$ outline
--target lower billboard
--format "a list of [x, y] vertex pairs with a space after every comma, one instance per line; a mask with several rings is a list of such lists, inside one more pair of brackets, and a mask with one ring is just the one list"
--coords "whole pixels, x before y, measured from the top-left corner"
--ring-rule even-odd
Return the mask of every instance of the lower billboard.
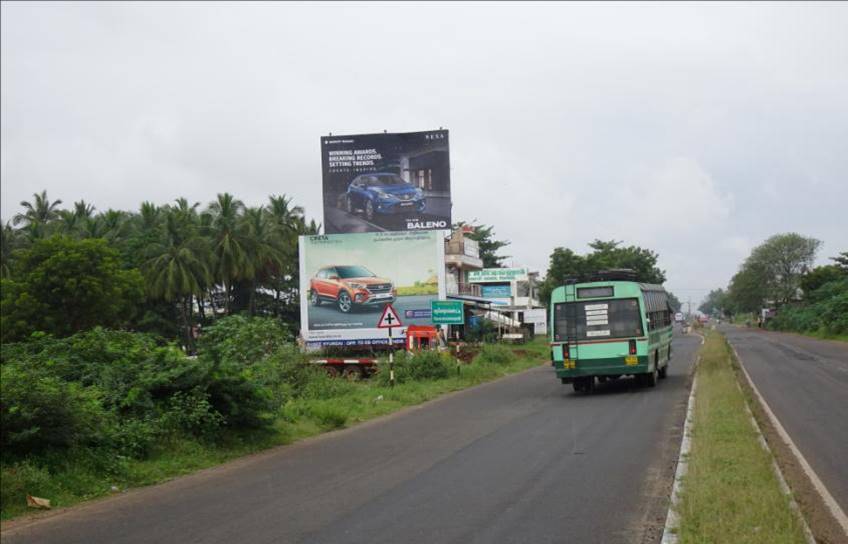
[[[376, 328], [385, 305], [392, 304], [404, 325], [432, 325], [431, 301], [445, 298], [444, 249], [444, 231], [422, 231], [418, 232], [382, 232], [301, 236], [299, 240], [301, 311], [301, 335], [308, 346], [337, 345], [369, 345], [389, 342], [387, 330]], [[403, 329], [392, 332], [396, 342], [402, 342]]]

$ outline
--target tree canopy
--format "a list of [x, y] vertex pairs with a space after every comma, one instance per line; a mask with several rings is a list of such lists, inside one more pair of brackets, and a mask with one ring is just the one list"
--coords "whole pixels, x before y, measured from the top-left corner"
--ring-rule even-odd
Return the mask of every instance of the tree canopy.
[[[465, 235], [467, 237], [478, 242], [479, 248], [479, 255], [485, 268], [499, 268], [503, 267], [502, 261], [509, 257], [497, 254], [503, 248], [511, 244], [509, 241], [499, 240], [495, 238], [494, 227], [490, 225], [473, 225], [473, 232]], [[463, 222], [459, 222], [454, 225], [454, 230], [467, 225]]]
[[4, 341], [23, 337], [34, 331], [44, 331], [63, 336], [91, 328], [98, 325], [117, 327], [130, 321], [143, 297], [142, 276], [137, 270], [122, 270], [118, 252], [101, 239], [78, 240], [57, 236], [36, 241], [17, 263], [14, 278], [2, 280], [2, 336]]
[[587, 245], [594, 251], [581, 256], [568, 248], [558, 247], [554, 249], [550, 257], [550, 264], [544, 281], [541, 288], [541, 295], [544, 301], [548, 301], [554, 288], [565, 283], [567, 278], [576, 277], [583, 277], [602, 270], [622, 268], [633, 269], [639, 282], [661, 284], [665, 282], [665, 272], [657, 267], [658, 254], [650, 250], [636, 246], [622, 246], [623, 242], [614, 240], [604, 241], [597, 239]]

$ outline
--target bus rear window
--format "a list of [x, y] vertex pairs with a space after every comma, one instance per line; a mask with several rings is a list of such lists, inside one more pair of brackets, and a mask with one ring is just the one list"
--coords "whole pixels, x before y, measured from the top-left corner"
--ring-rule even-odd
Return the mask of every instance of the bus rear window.
[[570, 302], [554, 304], [554, 341], [563, 342], [577, 340], [595, 340], [611, 338], [624, 338], [637, 337], [643, 334], [638, 300], [634, 298], [603, 301]]

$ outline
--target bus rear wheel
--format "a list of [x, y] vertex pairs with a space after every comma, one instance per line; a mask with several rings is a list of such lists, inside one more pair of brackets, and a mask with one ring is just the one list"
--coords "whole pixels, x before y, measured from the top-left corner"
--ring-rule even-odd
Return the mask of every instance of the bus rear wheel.
[[648, 387], [655, 387], [657, 383], [658, 379], [658, 370], [656, 366], [652, 372], [640, 375], [641, 379], [641, 385]]
[[573, 388], [575, 392], [581, 392], [590, 393], [594, 391], [595, 379], [592, 375], [591, 377], [585, 377], [575, 378], [573, 384]]

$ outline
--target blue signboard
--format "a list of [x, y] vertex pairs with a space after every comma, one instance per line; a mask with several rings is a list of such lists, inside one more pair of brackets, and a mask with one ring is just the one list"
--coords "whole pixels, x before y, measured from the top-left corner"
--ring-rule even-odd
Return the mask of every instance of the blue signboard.
[[511, 288], [510, 284], [503, 284], [485, 285], [481, 285], [481, 294], [483, 298], [509, 298], [511, 295]]

